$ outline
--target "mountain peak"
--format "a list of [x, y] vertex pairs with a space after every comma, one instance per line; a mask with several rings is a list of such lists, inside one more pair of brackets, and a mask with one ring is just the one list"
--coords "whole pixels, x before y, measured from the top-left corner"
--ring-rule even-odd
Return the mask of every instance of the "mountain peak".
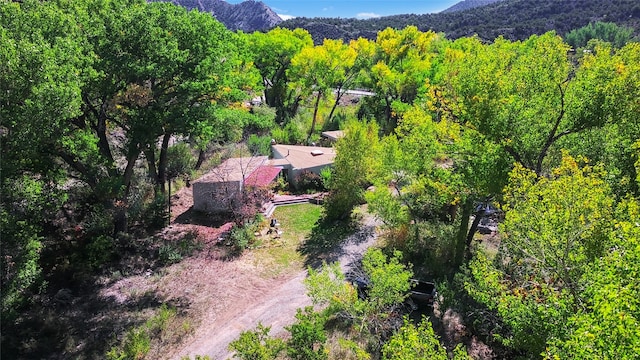
[[184, 7], [188, 10], [194, 9], [212, 14], [216, 19], [225, 25], [228, 29], [233, 31], [240, 30], [248, 32], [267, 30], [279, 24], [282, 20], [275, 12], [261, 1], [248, 0], [238, 4], [231, 4], [222, 0], [147, 0], [151, 2], [170, 2], [176, 5]]

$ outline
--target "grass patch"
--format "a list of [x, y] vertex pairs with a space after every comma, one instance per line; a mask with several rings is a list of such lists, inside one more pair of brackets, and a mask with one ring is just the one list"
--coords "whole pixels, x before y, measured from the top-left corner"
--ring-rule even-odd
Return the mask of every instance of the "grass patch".
[[298, 251], [300, 245], [309, 235], [322, 215], [322, 207], [317, 205], [309, 204], [300, 204], [298, 205], [280, 206], [275, 209], [272, 218], [277, 219], [280, 224], [280, 228], [283, 232], [278, 242], [279, 246], [268, 246], [255, 250], [255, 265], [262, 270], [262, 276], [267, 277], [272, 277], [277, 276], [287, 269], [298, 266], [301, 270], [304, 266], [304, 258]]

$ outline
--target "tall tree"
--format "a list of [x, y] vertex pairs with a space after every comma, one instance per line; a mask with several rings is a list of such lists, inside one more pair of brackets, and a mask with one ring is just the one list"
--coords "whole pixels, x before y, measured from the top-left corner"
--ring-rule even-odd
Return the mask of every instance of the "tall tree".
[[366, 186], [370, 183], [379, 143], [377, 126], [374, 122], [366, 123], [351, 121], [345, 129], [345, 136], [339, 139], [336, 144], [336, 155], [333, 172], [329, 188], [330, 193], [324, 205], [328, 218], [348, 218], [355, 206], [364, 202], [364, 193]]
[[254, 64], [261, 74], [264, 86], [264, 95], [267, 105], [276, 108], [277, 114], [276, 121], [280, 123], [288, 120], [296, 114], [298, 105], [301, 100], [288, 86], [289, 79], [286, 71], [290, 68], [292, 58], [304, 48], [313, 46], [313, 40], [307, 31], [300, 29], [292, 30], [281, 28], [276, 28], [266, 33], [257, 32], [248, 36], [254, 53]]
[[398, 30], [388, 28], [378, 33], [376, 41], [376, 52], [372, 62], [372, 69], [368, 72], [369, 78], [364, 82], [376, 95], [376, 99], [382, 100], [384, 112], [381, 126], [386, 133], [391, 133], [396, 126], [397, 116], [394, 112], [394, 105], [405, 104], [411, 105], [419, 95], [425, 91], [428, 77], [431, 71], [431, 61], [435, 54], [434, 50], [442, 36], [432, 32], [422, 32], [413, 26], [409, 26], [404, 29]]
[[572, 30], [565, 35], [566, 42], [575, 49], [585, 48], [591, 40], [596, 39], [611, 43], [614, 47], [621, 48], [633, 39], [633, 29], [617, 25], [614, 23], [597, 21], [599, 22], [591, 23], [578, 29]]
[[55, 158], [55, 145], [60, 146], [60, 138], [66, 136], [66, 124], [80, 113], [81, 93], [84, 77], [84, 69], [91, 61], [84, 54], [80, 45], [82, 34], [73, 17], [60, 10], [53, 2], [24, 1], [3, 3], [0, 7], [0, 139], [1, 155], [0, 197], [1, 277], [1, 289], [0, 294], [2, 318], [9, 321], [19, 313], [20, 307], [42, 283], [40, 257], [44, 239], [48, 234], [44, 226], [50, 226], [59, 207], [66, 198], [61, 186], [66, 177]]
[[332, 109], [332, 114], [344, 91], [343, 86], [350, 81], [354, 75], [351, 70], [354, 66], [357, 54], [353, 48], [346, 45], [340, 40], [325, 39], [322, 45], [302, 49], [291, 61], [291, 67], [288, 72], [288, 76], [292, 79], [291, 85], [301, 97], [306, 98], [314, 94], [312, 123], [307, 138], [308, 142], [315, 130], [320, 102], [322, 98], [332, 91], [336, 91], [336, 100]]
[[504, 234], [500, 251], [493, 264], [482, 254], [470, 264], [473, 281], [466, 284], [467, 288], [474, 298], [496, 311], [509, 328], [510, 334], [506, 342], [516, 350], [536, 355], [543, 352], [548, 341], [554, 338], [564, 338], [567, 330], [566, 323], [572, 314], [584, 312], [588, 295], [585, 291], [585, 276], [592, 268], [611, 248], [611, 232], [615, 228], [613, 219], [614, 209], [610, 192], [598, 170], [587, 166], [582, 166], [573, 158], [565, 155], [560, 166], [554, 169], [549, 177], [540, 179], [533, 171], [517, 166], [512, 173], [510, 183], [506, 190], [507, 209], [504, 223], [500, 230]]

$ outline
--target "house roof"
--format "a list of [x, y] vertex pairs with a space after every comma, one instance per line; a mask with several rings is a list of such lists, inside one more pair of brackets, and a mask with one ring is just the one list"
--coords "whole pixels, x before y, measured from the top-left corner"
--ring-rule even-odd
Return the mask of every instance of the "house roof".
[[245, 180], [244, 184], [248, 186], [259, 187], [267, 186], [277, 177], [281, 170], [281, 168], [270, 166], [260, 166], [250, 174]]
[[221, 182], [243, 181], [260, 167], [268, 163], [268, 156], [258, 156], [255, 157], [229, 158], [205, 175], [195, 181], [196, 182], [208, 183]]
[[340, 130], [335, 130], [337, 131], [328, 131], [322, 132], [322, 136], [332, 141], [338, 141], [336, 140], [344, 136], [344, 131]]
[[336, 154], [334, 148], [328, 147], [305, 146], [289, 145], [272, 145], [272, 148], [291, 164], [292, 168], [297, 169], [306, 169], [333, 164]]

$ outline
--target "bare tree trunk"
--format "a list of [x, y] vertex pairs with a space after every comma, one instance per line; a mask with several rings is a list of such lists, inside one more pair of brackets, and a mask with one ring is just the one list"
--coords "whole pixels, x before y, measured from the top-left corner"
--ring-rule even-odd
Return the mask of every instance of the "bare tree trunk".
[[317, 116], [319, 105], [319, 104], [322, 94], [320, 91], [318, 91], [314, 108], [314, 110], [311, 127], [306, 141], [308, 144], [312, 135], [315, 130], [315, 126], [317, 121]]
[[471, 216], [473, 208], [473, 202], [471, 199], [467, 199], [463, 205], [462, 208], [461, 220], [460, 227], [458, 232], [455, 253], [455, 267], [459, 267], [463, 264], [465, 256], [466, 246], [466, 241], [469, 225], [470, 216]]
[[161, 147], [160, 152], [158, 167], [158, 180], [157, 185], [159, 188], [161, 193], [166, 193], [165, 185], [167, 181], [167, 173], [168, 153], [168, 149], [169, 141], [172, 135], [170, 132], [164, 134]]
[[345, 92], [344, 91], [343, 93], [341, 88], [338, 88], [336, 94], [336, 98], [328, 117], [327, 122], [331, 122], [332, 119], [335, 111], [341, 99]]
[[199, 170], [203, 164], [205, 160], [206, 156], [206, 150], [204, 149], [200, 149], [199, 152], [197, 161], [195, 165], [195, 170]]
[[126, 233], [128, 229], [128, 220], [127, 215], [128, 201], [128, 197], [131, 187], [135, 164], [140, 154], [139, 148], [137, 146], [131, 150], [127, 158], [127, 165], [122, 177], [124, 189], [123, 193], [116, 199], [114, 219], [114, 235], [121, 233]]
[[148, 174], [149, 178], [153, 181], [154, 184], [158, 182], [157, 165], [156, 166], [155, 152], [153, 148], [147, 148], [144, 152], [146, 160], [147, 160], [148, 168]]

